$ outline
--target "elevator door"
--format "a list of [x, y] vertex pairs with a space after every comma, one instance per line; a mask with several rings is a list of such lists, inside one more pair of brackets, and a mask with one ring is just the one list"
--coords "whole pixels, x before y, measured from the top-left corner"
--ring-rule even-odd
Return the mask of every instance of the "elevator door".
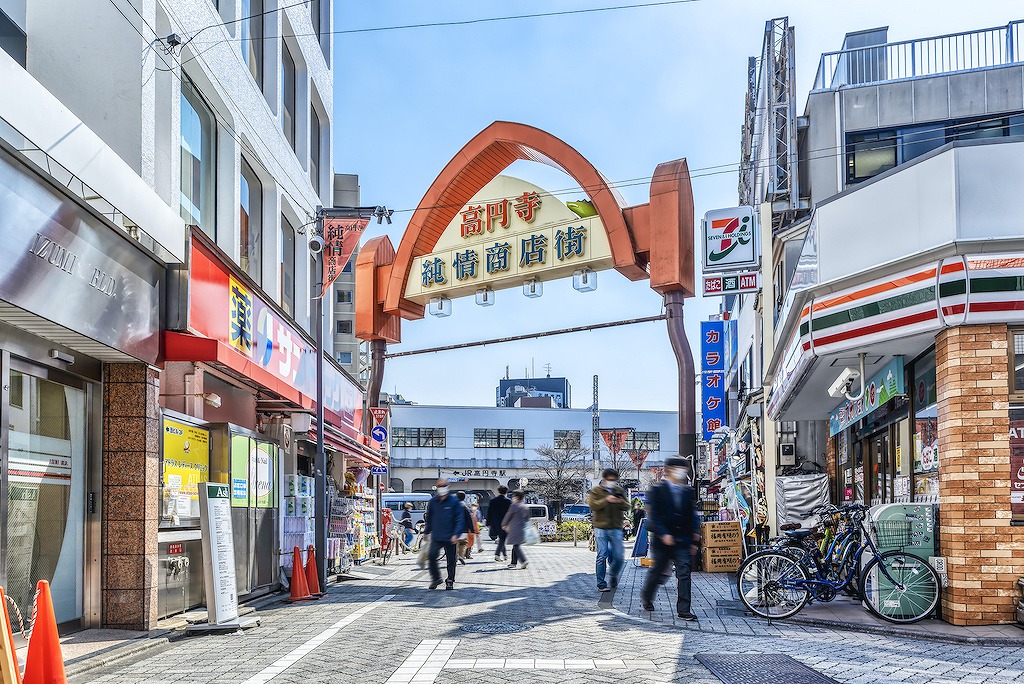
[[62, 624], [83, 618], [85, 508], [84, 499], [89, 421], [87, 385], [74, 379], [6, 356], [10, 360], [4, 370], [3, 444], [0, 507], [2, 574], [0, 584], [25, 618], [30, 617], [37, 580], [44, 579], [50, 582], [57, 621]]

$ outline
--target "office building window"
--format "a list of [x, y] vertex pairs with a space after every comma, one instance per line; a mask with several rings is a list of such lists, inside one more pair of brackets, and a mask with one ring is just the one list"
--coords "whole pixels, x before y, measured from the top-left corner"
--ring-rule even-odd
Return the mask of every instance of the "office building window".
[[626, 451], [632, 450], [654, 452], [660, 450], [660, 432], [654, 432], [634, 431], [629, 434], [624, 443], [623, 450]]
[[581, 447], [581, 431], [577, 430], [554, 430], [554, 447], [557, 449], [577, 449]]
[[897, 166], [897, 138], [893, 132], [874, 132], [867, 134], [858, 134], [850, 137], [847, 147], [847, 183], [856, 183], [872, 177]]
[[504, 429], [474, 428], [474, 448], [494, 448], [521, 449], [525, 448], [525, 431], [522, 429]]
[[320, 121], [315, 109], [311, 104], [310, 109], [310, 162], [309, 171], [311, 184], [315, 192], [319, 195], [320, 187], [321, 139], [321, 130]]
[[348, 351], [342, 351], [337, 353], [336, 358], [339, 364], [344, 365], [351, 365], [353, 358], [353, 353]]
[[296, 92], [297, 84], [296, 67], [295, 62], [291, 55], [286, 43], [282, 43], [282, 84], [283, 96], [282, 129], [292, 149], [296, 150], [296, 103], [297, 97]]
[[295, 314], [295, 282], [296, 260], [296, 232], [286, 217], [281, 215], [280, 242], [279, 246], [281, 263], [281, 270], [280, 274], [281, 282], [281, 305], [285, 312], [294, 318]]
[[336, 322], [336, 328], [337, 334], [351, 334], [353, 330], [353, 320], [340, 320]]
[[241, 162], [240, 185], [239, 245], [240, 253], [239, 265], [256, 283], [262, 284], [261, 272], [262, 254], [262, 185], [252, 168], [243, 156]]
[[263, 83], [264, 41], [264, 0], [242, 0], [241, 7], [241, 48], [243, 59], [246, 63], [254, 79], [262, 91]]
[[353, 292], [350, 290], [337, 290], [337, 304], [345, 304], [352, 303], [353, 299]]
[[446, 448], [446, 428], [416, 428], [394, 427], [392, 431], [392, 446], [399, 447], [423, 447]]
[[180, 146], [181, 150], [180, 171], [180, 214], [186, 224], [198, 227], [211, 238], [216, 239], [215, 224], [215, 158], [216, 122], [211, 110], [188, 77], [183, 75], [181, 83], [180, 110]]
[[350, 259], [343, 268], [342, 273], [352, 273], [354, 265], [353, 260], [354, 259]]

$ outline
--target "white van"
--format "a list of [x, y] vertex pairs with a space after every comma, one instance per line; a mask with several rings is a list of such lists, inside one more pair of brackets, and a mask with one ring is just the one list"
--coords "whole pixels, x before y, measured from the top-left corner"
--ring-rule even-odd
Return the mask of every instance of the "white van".
[[432, 495], [425, 493], [386, 493], [381, 495], [382, 501], [382, 506], [392, 509], [392, 516], [395, 522], [400, 522], [402, 512], [406, 503], [412, 503], [413, 507], [411, 512], [413, 524], [423, 521], [424, 513]]
[[530, 522], [534, 523], [545, 522], [550, 519], [547, 506], [542, 504], [526, 504], [530, 511]]

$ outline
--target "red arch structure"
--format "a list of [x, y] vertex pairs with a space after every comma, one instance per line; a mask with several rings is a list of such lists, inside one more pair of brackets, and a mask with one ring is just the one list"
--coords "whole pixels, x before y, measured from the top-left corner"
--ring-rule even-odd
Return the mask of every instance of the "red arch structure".
[[685, 455], [694, 453], [693, 361], [682, 327], [683, 298], [694, 295], [694, 208], [688, 168], [684, 158], [660, 164], [652, 175], [650, 203], [629, 207], [605, 178], [583, 155], [562, 140], [538, 128], [519, 123], [496, 121], [475, 136], [451, 159], [426, 192], [413, 215], [396, 251], [387, 237], [376, 238], [363, 246], [356, 263], [356, 336], [372, 342], [374, 358], [368, 400], [375, 406], [383, 373], [384, 348], [387, 342], [398, 343], [401, 338], [401, 319], [418, 319], [424, 316], [424, 307], [404, 297], [412, 263], [417, 257], [431, 253], [448, 225], [475, 194], [514, 162], [524, 160], [542, 163], [565, 172], [580, 186], [596, 208], [607, 232], [615, 269], [632, 281], [649, 279], [651, 288], [665, 296], [670, 338], [680, 366], [680, 449]]

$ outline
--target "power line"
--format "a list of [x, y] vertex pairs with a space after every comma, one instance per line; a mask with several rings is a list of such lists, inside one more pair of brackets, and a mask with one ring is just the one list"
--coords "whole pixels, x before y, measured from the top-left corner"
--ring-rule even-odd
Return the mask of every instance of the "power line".
[[[243, 22], [253, 18], [267, 15], [302, 5], [306, 5], [308, 0], [303, 0], [295, 3], [256, 13], [241, 17], [237, 19], [229, 21], [210, 24], [199, 29], [193, 33], [191, 37], [180, 46], [182, 48], [186, 47], [197, 37], [205, 31], [211, 28], [223, 26], [224, 27], [234, 24]], [[264, 36], [260, 39], [266, 39], [268, 36]], [[235, 40], [230, 38], [227, 40]]]

